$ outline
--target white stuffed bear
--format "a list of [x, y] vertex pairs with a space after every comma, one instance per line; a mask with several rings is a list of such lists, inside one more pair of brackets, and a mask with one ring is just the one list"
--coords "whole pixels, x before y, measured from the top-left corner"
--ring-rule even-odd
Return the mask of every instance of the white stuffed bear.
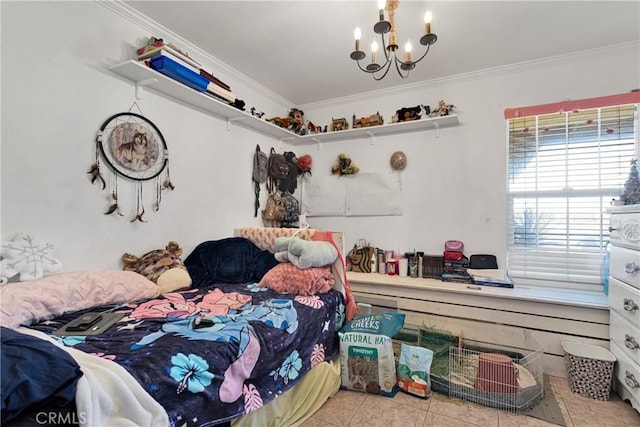
[[323, 267], [331, 264], [338, 258], [338, 253], [333, 244], [325, 241], [311, 241], [305, 240], [295, 237], [280, 237], [276, 239], [274, 247], [275, 251], [274, 257], [280, 262], [289, 262], [301, 269], [316, 267]]

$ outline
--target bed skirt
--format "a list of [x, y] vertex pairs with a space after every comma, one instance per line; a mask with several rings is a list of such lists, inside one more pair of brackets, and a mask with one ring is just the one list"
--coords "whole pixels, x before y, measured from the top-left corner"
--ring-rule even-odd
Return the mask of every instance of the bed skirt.
[[341, 380], [339, 354], [333, 360], [320, 363], [307, 373], [302, 380], [291, 389], [283, 394], [273, 401], [256, 411], [231, 421], [231, 427], [269, 427], [298, 426], [313, 415], [331, 397], [340, 389]]

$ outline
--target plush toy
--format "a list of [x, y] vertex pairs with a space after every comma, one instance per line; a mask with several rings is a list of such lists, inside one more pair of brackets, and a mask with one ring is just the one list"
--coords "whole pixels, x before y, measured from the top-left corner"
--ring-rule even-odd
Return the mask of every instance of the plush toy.
[[301, 269], [305, 269], [313, 267], [323, 267], [331, 264], [337, 259], [338, 255], [337, 251], [331, 243], [324, 241], [313, 241], [305, 240], [295, 237], [280, 237], [275, 240], [275, 258], [280, 262], [289, 262]]
[[122, 256], [124, 266], [123, 270], [134, 271], [144, 276], [159, 286], [160, 295], [180, 289], [189, 287], [192, 282], [191, 278], [183, 262], [180, 257], [183, 251], [175, 241], [170, 241], [165, 249], [155, 250], [149, 252], [140, 257], [127, 253]]
[[32, 280], [41, 278], [47, 273], [53, 273], [61, 270], [62, 265], [52, 254], [55, 245], [49, 243], [40, 243], [35, 238], [28, 234], [24, 233], [19, 233], [11, 241], [3, 243], [0, 254], [1, 262], [1, 269], [0, 284], [6, 284], [11, 277], [19, 274], [19, 281]]

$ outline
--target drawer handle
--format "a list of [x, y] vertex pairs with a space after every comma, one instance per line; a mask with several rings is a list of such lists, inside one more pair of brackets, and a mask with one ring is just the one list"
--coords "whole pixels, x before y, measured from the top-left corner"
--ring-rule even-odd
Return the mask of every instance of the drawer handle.
[[630, 349], [633, 350], [640, 348], [640, 345], [632, 336], [625, 334], [625, 346]]
[[625, 298], [623, 304], [624, 310], [627, 311], [634, 311], [638, 309], [638, 305], [632, 300], [628, 298]]
[[628, 371], [625, 370], [625, 382], [629, 387], [634, 388], [640, 388], [640, 384], [635, 378], [633, 374]]
[[612, 232], [618, 230], [618, 229], [611, 226], [609, 226], [608, 229], [609, 232]]
[[639, 266], [634, 262], [627, 262], [629, 263], [625, 263], [625, 272], [629, 274], [634, 274], [640, 271], [640, 266]]

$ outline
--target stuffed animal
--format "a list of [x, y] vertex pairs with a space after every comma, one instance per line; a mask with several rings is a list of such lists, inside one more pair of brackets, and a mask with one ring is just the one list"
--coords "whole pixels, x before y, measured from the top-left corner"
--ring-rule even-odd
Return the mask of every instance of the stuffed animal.
[[323, 267], [331, 264], [337, 259], [338, 255], [337, 251], [331, 243], [323, 241], [313, 241], [305, 240], [295, 237], [280, 237], [275, 239], [274, 254], [275, 258], [280, 262], [289, 262], [301, 269], [316, 267]]
[[192, 282], [191, 278], [183, 262], [180, 257], [183, 251], [175, 241], [170, 241], [165, 249], [155, 250], [149, 252], [140, 257], [127, 253], [122, 256], [122, 260], [124, 264], [123, 270], [134, 271], [144, 276], [159, 286], [160, 295], [180, 289], [189, 287]]

